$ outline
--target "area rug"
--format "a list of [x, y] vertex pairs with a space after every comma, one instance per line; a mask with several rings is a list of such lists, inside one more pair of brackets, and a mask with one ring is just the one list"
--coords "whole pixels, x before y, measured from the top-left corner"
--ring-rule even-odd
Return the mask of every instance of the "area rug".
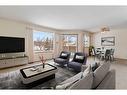
[[62, 67], [58, 66], [57, 65], [58, 71], [56, 74], [55, 79], [51, 79], [51, 80], [45, 82], [31, 88], [30, 88], [23, 84], [21, 78], [20, 79], [20, 74], [19, 70], [14, 71], [7, 73], [0, 74], [0, 89], [41, 89], [53, 87], [58, 84], [71, 77], [75, 75], [77, 73], [72, 70], [68, 70], [66, 67]]

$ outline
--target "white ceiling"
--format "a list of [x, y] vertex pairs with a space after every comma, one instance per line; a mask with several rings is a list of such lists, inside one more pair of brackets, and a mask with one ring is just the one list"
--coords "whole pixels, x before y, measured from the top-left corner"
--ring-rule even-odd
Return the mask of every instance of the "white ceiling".
[[[127, 6], [0, 6], [0, 17], [5, 18], [11, 19], [28, 22], [31, 23], [45, 26], [58, 29], [79, 29], [83, 30], [96, 31], [102, 27], [104, 26], [108, 26], [111, 27], [117, 25], [122, 24], [127, 22]], [[95, 28], [96, 30], [94, 30]]]

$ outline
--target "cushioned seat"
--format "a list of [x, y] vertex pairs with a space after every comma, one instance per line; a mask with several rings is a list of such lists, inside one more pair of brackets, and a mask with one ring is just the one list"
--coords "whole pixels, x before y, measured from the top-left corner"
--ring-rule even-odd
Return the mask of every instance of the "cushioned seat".
[[75, 69], [76, 71], [80, 71], [81, 69], [82, 64], [77, 62], [72, 62], [74, 61], [70, 62], [69, 61], [68, 67], [71, 68]]
[[66, 60], [61, 58], [56, 58], [55, 61], [56, 63], [60, 63], [61, 65], [61, 61], [62, 62], [66, 63]]
[[99, 67], [97, 68], [96, 69], [93, 73], [91, 66], [92, 65], [83, 65], [85, 66], [83, 71], [82, 69], [82, 72], [80, 72], [72, 77], [66, 80], [61, 83], [59, 83], [56, 87], [56, 89], [115, 89], [115, 83], [116, 85], [115, 81], [116, 83], [115, 78], [116, 80], [115, 75], [115, 70], [111, 69], [110, 71], [110, 65], [109, 63], [106, 63], [99, 65]]
[[85, 65], [86, 64], [87, 56], [85, 53], [84, 53], [79, 52], [75, 53], [73, 60], [66, 65], [70, 68], [73, 68], [75, 71], [80, 72], [81, 70], [82, 65]]
[[64, 81], [56, 86], [56, 89], [91, 89], [93, 80], [93, 73], [91, 71], [90, 67], [86, 68], [83, 72], [81, 72], [70, 78]]
[[109, 71], [110, 67], [110, 63], [105, 63], [103, 64], [96, 69], [93, 73], [94, 74], [93, 87], [91, 88], [97, 88], [97, 87], [102, 81]]
[[59, 64], [63, 66], [69, 62], [70, 54], [70, 52], [62, 51], [59, 57], [54, 59], [54, 62]]

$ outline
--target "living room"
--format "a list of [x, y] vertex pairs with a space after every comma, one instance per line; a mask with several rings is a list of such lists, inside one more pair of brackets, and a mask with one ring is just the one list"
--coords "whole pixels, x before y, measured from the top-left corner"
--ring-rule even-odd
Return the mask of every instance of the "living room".
[[[126, 22], [125, 24], [127, 14], [126, 13], [126, 6], [121, 7], [117, 6], [113, 7], [113, 6], [57, 6], [0, 6], [0, 34], [1, 44], [3, 38], [8, 39], [6, 44], [3, 44], [5, 47], [8, 43], [11, 47], [11, 39], [25, 39], [23, 43], [24, 49], [19, 50], [18, 52], [9, 47], [10, 51], [6, 50], [1, 50], [0, 58], [4, 64], [5, 65], [1, 65], [0, 75], [0, 79], [1, 89], [29, 89], [29, 82], [32, 82], [34, 80], [38, 81], [38, 76], [31, 79], [24, 78], [18, 81], [20, 78], [19, 73], [20, 70], [22, 75], [27, 67], [32, 67], [33, 73], [38, 68], [34, 66], [42, 63], [40, 62], [46, 60], [45, 64], [46, 63], [50, 63], [50, 65], [53, 65], [52, 68], [56, 68], [58, 69], [51, 72], [56, 74], [54, 79], [54, 76], [49, 77], [49, 78], [53, 77], [53, 79], [49, 80], [46, 78], [47, 81], [39, 84], [35, 86], [32, 84], [32, 89], [65, 89], [61, 87], [60, 88], [59, 84], [73, 77], [78, 74], [78, 77], [82, 71], [81, 69], [77, 72], [71, 68], [70, 69], [68, 64], [73, 60], [76, 53], [79, 52], [85, 54], [85, 59], [87, 56], [87, 60], [84, 67], [81, 68], [86, 68], [88, 64], [92, 64], [97, 63], [101, 64], [104, 62], [106, 65], [108, 70], [110, 79], [105, 86], [105, 83], [101, 82], [101, 86], [100, 83], [96, 84], [96, 87], [91, 87], [94, 79], [92, 79], [84, 83], [83, 87], [79, 81], [79, 79], [73, 82], [79, 82], [79, 84], [75, 86], [74, 85], [67, 89], [97, 89], [126, 89], [127, 85], [123, 82], [127, 80], [127, 77], [123, 75], [126, 74], [126, 69], [127, 55], [125, 51], [127, 47], [126, 42]], [[98, 48], [105, 49], [114, 49], [113, 59], [100, 58], [100, 54], [98, 59], [94, 50]], [[63, 66], [58, 66], [62, 63], [54, 60], [59, 57], [62, 51], [70, 52], [70, 57], [67, 64]], [[111, 71], [109, 70], [107, 65], [109, 62]], [[29, 72], [25, 74], [27, 78]], [[27, 85], [21, 83], [21, 81], [26, 83]], [[15, 64], [6, 64], [10, 62]], [[83, 9], [86, 13], [82, 13]], [[42, 79], [45, 75], [41, 75]], [[89, 77], [94, 77], [89, 74]], [[40, 70], [36, 72], [43, 72]], [[107, 80], [106, 77], [103, 81]], [[90, 84], [84, 84], [88, 82]], [[96, 14], [93, 13], [96, 12]], [[89, 48], [92, 47], [92, 49]], [[19, 59], [19, 61], [16, 60]]]

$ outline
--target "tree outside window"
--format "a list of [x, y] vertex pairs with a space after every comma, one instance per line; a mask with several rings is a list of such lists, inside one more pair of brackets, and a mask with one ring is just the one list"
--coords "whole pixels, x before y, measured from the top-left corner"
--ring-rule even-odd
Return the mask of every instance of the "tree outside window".
[[76, 52], [77, 50], [77, 35], [72, 35], [74, 34], [70, 35], [69, 34], [67, 35], [64, 34], [63, 37], [63, 50], [71, 52]]
[[54, 33], [47, 32], [35, 31], [34, 30], [33, 35], [34, 47], [34, 51], [37, 52], [43, 52], [52, 51], [53, 49], [53, 43]]

